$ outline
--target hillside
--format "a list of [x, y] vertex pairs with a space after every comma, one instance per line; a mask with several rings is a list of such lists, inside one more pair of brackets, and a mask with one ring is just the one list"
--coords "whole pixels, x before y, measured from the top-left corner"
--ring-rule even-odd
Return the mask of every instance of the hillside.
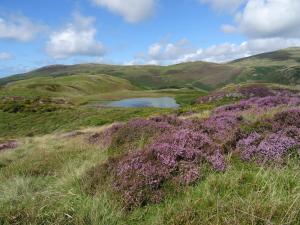
[[133, 86], [130, 82], [124, 79], [107, 75], [76, 75], [72, 76], [34, 76], [30, 78], [9, 83], [5, 86], [0, 89], [0, 95], [5, 96], [36, 96], [59, 97], [72, 97], [89, 95], [105, 93], [111, 93], [117, 91], [132, 90], [136, 90], [137, 88]]
[[57, 65], [45, 67], [25, 74], [8, 77], [0, 80], [0, 84], [4, 84], [19, 80], [29, 79], [28, 78], [49, 76], [54, 77], [78, 75], [92, 75], [105, 74], [126, 79], [134, 85], [144, 89], [156, 89], [189, 87], [205, 89], [211, 89], [234, 80], [243, 70], [242, 68], [228, 65], [200, 62], [193, 63], [186, 63], [169, 66], [121, 66], [94, 64], [84, 64], [68, 66]]
[[229, 63], [229, 64], [233, 65], [246, 66], [254, 67], [252, 66], [289, 66], [287, 67], [296, 66], [300, 66], [300, 50], [299, 46], [294, 48], [289, 48], [271, 52], [265, 53], [260, 54], [248, 57], [235, 60]]
[[[180, 225], [184, 224], [195, 225], [237, 224], [241, 225], [256, 224], [285, 224], [298, 225], [300, 220], [299, 146], [300, 140], [300, 103], [299, 92], [273, 86], [253, 85], [233, 85], [198, 99], [197, 103], [184, 107], [180, 110], [128, 109], [114, 109], [63, 111], [64, 118], [57, 114], [32, 112], [31, 114], [0, 112], [1, 138], [10, 129], [10, 135], [21, 135], [12, 139], [0, 139], [0, 194], [0, 224], [41, 224], [50, 225], [54, 224], [91, 225], [107, 224], [126, 225]], [[30, 127], [30, 133], [25, 132]]]
[[133, 85], [141, 89], [151, 89], [153, 90], [171, 88], [187, 88], [207, 90], [212, 90], [223, 86], [230, 83], [236, 83], [252, 81], [266, 82], [284, 84], [299, 84], [300, 80], [300, 48], [290, 48], [273, 52], [261, 54], [236, 60], [225, 64], [220, 64], [204, 62], [183, 63], [175, 65], [165, 66], [121, 66], [115, 65], [93, 64], [63, 65], [56, 65], [44, 67], [27, 73], [11, 76], [6, 78], [0, 79], [0, 84], [4, 85], [15, 81], [24, 80], [31, 78], [44, 77], [54, 77], [54, 78], [78, 75], [83, 76], [104, 74], [124, 79], [128, 81]]

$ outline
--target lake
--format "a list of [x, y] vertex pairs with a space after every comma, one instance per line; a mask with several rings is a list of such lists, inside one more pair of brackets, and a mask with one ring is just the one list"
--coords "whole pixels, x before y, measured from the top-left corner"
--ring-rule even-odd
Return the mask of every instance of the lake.
[[166, 108], [178, 108], [179, 106], [174, 98], [168, 97], [161, 97], [159, 98], [133, 98], [125, 99], [117, 101], [113, 101], [102, 104], [105, 106], [112, 107], [123, 107], [127, 108], [144, 107]]

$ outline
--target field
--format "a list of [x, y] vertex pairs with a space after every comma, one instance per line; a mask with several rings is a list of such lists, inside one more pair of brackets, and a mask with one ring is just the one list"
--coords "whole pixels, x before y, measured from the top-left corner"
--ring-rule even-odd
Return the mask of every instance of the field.
[[[300, 103], [298, 82], [299, 72], [297, 63], [298, 49], [289, 49], [282, 52], [268, 53], [221, 65], [201, 62], [182, 64], [165, 67], [149, 66], [127, 67], [89, 64], [69, 66], [53, 66], [42, 68], [24, 75], [18, 75], [0, 80], [0, 171], [0, 225], [28, 224], [37, 225], [68, 224], [72, 225], [125, 224], [173, 225], [260, 224], [298, 225], [300, 221], [300, 163]], [[159, 97], [171, 96], [182, 106], [178, 109], [146, 108], [113, 108], [100, 106], [94, 107], [91, 103], [139, 97]], [[259, 64], [259, 60], [266, 60], [263, 66]], [[277, 59], [282, 63], [273, 64]]]

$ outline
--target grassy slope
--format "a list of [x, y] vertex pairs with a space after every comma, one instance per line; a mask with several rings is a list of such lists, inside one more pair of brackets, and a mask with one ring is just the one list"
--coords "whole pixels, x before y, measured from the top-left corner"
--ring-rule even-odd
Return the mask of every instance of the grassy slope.
[[241, 66], [247, 68], [245, 73], [238, 77], [237, 82], [242, 82], [250, 80], [259, 81], [267, 81], [272, 83], [296, 85], [300, 85], [300, 48], [289, 48], [273, 52], [265, 53], [241, 59], [236, 60], [228, 64], [235, 66]]
[[230, 64], [234, 65], [247, 66], [300, 66], [300, 48], [287, 48], [289, 49], [285, 49], [277, 51], [267, 53], [263, 53], [261, 54], [248, 57], [236, 60], [230, 63]]
[[[205, 225], [212, 224], [239, 224], [243, 225], [254, 224], [286, 224], [297, 225], [300, 220], [299, 208], [300, 204], [300, 181], [299, 164], [296, 158], [283, 167], [263, 167], [250, 163], [243, 163], [230, 154], [227, 159], [230, 166], [225, 173], [220, 173], [209, 170], [203, 172], [203, 178], [193, 186], [183, 188], [175, 191], [171, 190], [164, 202], [156, 205], [149, 205], [129, 213], [125, 212], [108, 190], [101, 190], [96, 196], [87, 195], [83, 190], [82, 185], [85, 172], [94, 165], [105, 162], [110, 154], [97, 145], [88, 144], [85, 136], [70, 138], [64, 138], [55, 134], [45, 136], [21, 139], [22, 144], [16, 151], [8, 151], [0, 154], [0, 206], [0, 224], [74, 224], [78, 225], [89, 224], [93, 225], [104, 224], [136, 225], [141, 224], [161, 225], [201, 224]], [[84, 132], [95, 132], [104, 128], [85, 129]]]
[[52, 66], [39, 69], [23, 75], [24, 76], [17, 76], [1, 79], [0, 83], [5, 84], [5, 83], [26, 78], [30, 78], [38, 76], [53, 76], [55, 77], [82, 74], [91, 74], [89, 75], [106, 74], [111, 75], [129, 80], [134, 85], [144, 89], [153, 89], [191, 87], [203, 89], [208, 89], [215, 88], [223, 84], [231, 81], [241, 73], [243, 69], [239, 67], [234, 66], [200, 62], [193, 63], [186, 63], [164, 67], [160, 66], [118, 66], [94, 64], [86, 64], [70, 66]]
[[169, 113], [173, 111], [169, 109], [141, 108], [120, 109], [110, 108], [97, 109], [80, 107], [80, 108], [61, 109], [53, 112], [35, 113], [24, 112], [22, 113], [9, 113], [0, 111], [0, 138], [8, 139], [9, 138], [14, 138], [22, 136], [30, 136], [46, 134], [56, 131], [70, 131], [75, 129], [79, 129], [83, 127], [96, 126], [118, 122], [127, 121], [133, 118], [140, 117], [147, 117], [151, 115], [158, 115], [164, 113]]
[[38, 96], [59, 97], [71, 97], [93, 95], [93, 94], [112, 93], [117, 91], [132, 90], [138, 89], [135, 87], [126, 80], [119, 78], [107, 75], [73, 75], [75, 76], [47, 77], [36, 77], [24, 80], [17, 81], [6, 85], [0, 89], [0, 95], [5, 96], [27, 96], [34, 97]]
[[66, 130], [77, 129], [83, 127], [101, 125], [118, 121], [125, 121], [131, 118], [148, 116], [153, 114], [173, 111], [166, 109], [143, 108], [137, 109], [115, 109], [103, 108], [95, 109], [81, 104], [84, 104], [95, 101], [99, 101], [116, 100], [124, 98], [145, 97], [155, 97], [168, 96], [175, 97], [180, 104], [188, 104], [204, 92], [185, 89], [151, 90], [141, 90], [132, 85], [130, 82], [124, 79], [107, 75], [85, 75], [61, 76], [52, 77], [47, 76], [43, 77], [35, 77], [6, 84], [0, 91], [0, 97], [5, 96], [42, 97], [65, 98], [75, 105], [58, 105], [59, 109], [53, 112], [25, 112], [11, 113], [0, 111], [0, 137], [4, 138], [33, 135], [45, 134], [60, 130]]
[[45, 67], [28, 73], [5, 78], [0, 80], [0, 84], [4, 84], [18, 80], [26, 79], [34, 77], [39, 77], [50, 76], [55, 77], [81, 75], [94, 75], [105, 74], [125, 79], [135, 86], [144, 89], [180, 88], [184, 87], [209, 90], [217, 88], [229, 83], [235, 82], [242, 82], [250, 80], [288, 84], [298, 84], [300, 79], [299, 77], [300, 71], [300, 48], [291, 48], [274, 52], [266, 53], [244, 58], [225, 64], [219, 64], [203, 62], [185, 63], [167, 66], [124, 66], [93, 64], [83, 64], [68, 66], [58, 65]]

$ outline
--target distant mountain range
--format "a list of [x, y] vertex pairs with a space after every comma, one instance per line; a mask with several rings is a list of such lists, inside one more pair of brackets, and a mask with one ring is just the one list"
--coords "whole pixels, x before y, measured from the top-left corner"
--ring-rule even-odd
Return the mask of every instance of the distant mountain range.
[[[150, 65], [140, 66], [126, 66], [95, 64], [59, 65], [53, 65], [41, 68], [27, 73], [15, 75], [0, 79], [0, 85], [3, 92], [7, 88], [22, 89], [21, 93], [27, 89], [45, 88], [49, 91], [61, 88], [66, 92], [71, 90], [74, 92], [82, 87], [75, 87], [81, 82], [85, 82], [85, 87], [83, 91], [94, 90], [97, 83], [104, 85], [108, 90], [116, 87], [116, 83], [121, 84], [121, 88], [138, 89], [146, 90], [150, 89], [185, 88], [209, 91], [231, 83], [250, 82], [265, 82], [289, 85], [296, 85], [300, 83], [300, 48], [290, 48], [239, 59], [228, 63], [222, 64], [203, 62], [192, 62], [166, 66], [154, 66]], [[96, 83], [92, 82], [96, 79]]]

